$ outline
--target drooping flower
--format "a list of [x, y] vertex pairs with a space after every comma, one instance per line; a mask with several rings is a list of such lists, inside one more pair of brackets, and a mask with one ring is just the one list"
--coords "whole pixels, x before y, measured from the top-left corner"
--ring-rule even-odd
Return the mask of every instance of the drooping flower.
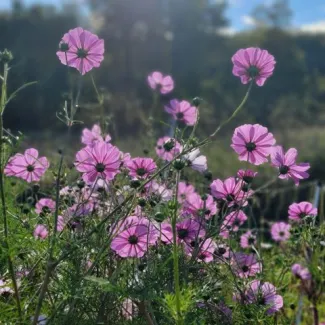
[[245, 124], [235, 129], [232, 139], [232, 143], [231, 146], [239, 156], [239, 160], [243, 161], [247, 161], [255, 165], [259, 165], [264, 163], [268, 161], [268, 157], [271, 153], [274, 145], [276, 141], [275, 140], [272, 133], [269, 133], [267, 128], [262, 126], [258, 124]]
[[290, 237], [290, 233], [291, 225], [287, 223], [283, 222], [277, 222], [273, 224], [271, 228], [271, 236], [274, 241], [283, 242], [283, 241], [287, 241]]
[[81, 28], [82, 27], [78, 27], [71, 30], [63, 36], [63, 37], [59, 45], [59, 49], [56, 53], [58, 57], [62, 64], [75, 68], [83, 75], [95, 67], [98, 68], [103, 60], [104, 58], [104, 40], [98, 38], [98, 36], [88, 31]]
[[196, 217], [201, 218], [209, 219], [218, 212], [218, 210], [216, 204], [213, 199], [214, 198], [210, 195], [205, 195], [203, 200], [202, 198], [198, 193], [194, 192], [189, 195], [188, 196], [184, 203], [184, 210]]
[[147, 80], [150, 87], [150, 88], [154, 90], [158, 88], [161, 94], [166, 94], [170, 92], [174, 89], [174, 82], [171, 76], [169, 75], [164, 76], [161, 72], [156, 71], [149, 75], [148, 74]]
[[159, 157], [167, 161], [171, 161], [173, 160], [175, 156], [179, 155], [182, 151], [182, 146], [179, 142], [174, 139], [167, 136], [166, 136], [159, 139], [158, 139], [156, 147], [156, 152]]
[[279, 179], [287, 179], [292, 178], [295, 184], [295, 185], [299, 185], [300, 180], [308, 178], [309, 174], [307, 172], [310, 168], [310, 163], [296, 163], [298, 153], [296, 149], [290, 148], [285, 154], [282, 146], [277, 146], [273, 148], [271, 156], [271, 162], [274, 167], [278, 168], [279, 174]]
[[99, 125], [95, 124], [90, 131], [88, 128], [83, 129], [82, 133], [81, 142], [86, 145], [92, 147], [99, 141], [101, 141], [110, 142], [111, 138], [110, 135], [106, 135], [105, 140], [103, 137], [101, 129]]
[[257, 176], [258, 172], [255, 172], [251, 170], [248, 169], [244, 170], [242, 169], [237, 172], [237, 177], [242, 180], [246, 183], [248, 184], [252, 183], [253, 179]]
[[243, 211], [239, 210], [240, 211], [234, 211], [228, 214], [225, 218], [221, 226], [221, 230], [219, 235], [223, 238], [229, 238], [230, 231], [231, 232], [236, 232], [240, 229], [238, 228], [243, 225], [247, 219], [248, 219], [246, 215]]
[[246, 295], [248, 303], [253, 303], [262, 306], [269, 307], [266, 313], [270, 315], [275, 313], [280, 310], [283, 306], [283, 300], [282, 296], [276, 294], [276, 288], [271, 283], [267, 282], [262, 283], [262, 282], [258, 280], [254, 280], [248, 285], [249, 287], [247, 291], [246, 290]]
[[183, 203], [189, 196], [191, 194], [195, 192], [195, 189], [193, 185], [185, 183], [186, 182], [179, 182], [178, 187], [178, 201], [179, 203]]
[[238, 50], [232, 57], [232, 61], [234, 65], [232, 71], [234, 75], [240, 77], [242, 83], [246, 84], [252, 80], [254, 80], [258, 86], [263, 86], [267, 78], [269, 78], [273, 73], [274, 68], [276, 62], [273, 55], [269, 54], [268, 50], [264, 50], [259, 48], [247, 48]]
[[55, 210], [56, 202], [51, 199], [46, 198], [42, 198], [36, 203], [36, 207], [35, 212], [39, 214], [42, 213], [40, 212], [47, 213], [54, 212]]
[[101, 178], [108, 181], [112, 180], [119, 171], [120, 163], [121, 163], [120, 156], [120, 152], [117, 147], [107, 143], [103, 142], [98, 142], [92, 147], [86, 147], [81, 150], [76, 154], [76, 158], [75, 165], [77, 170], [83, 173], [82, 179], [87, 183], [91, 183], [95, 182], [97, 178]]
[[293, 274], [302, 280], [310, 280], [311, 278], [311, 274], [308, 269], [297, 263], [293, 265], [292, 264], [291, 270]]
[[261, 272], [262, 268], [262, 266], [260, 262], [256, 259], [256, 255], [254, 254], [234, 253], [233, 255], [232, 262], [232, 266], [235, 274], [241, 278], [245, 278], [253, 276]]
[[157, 167], [157, 166], [153, 159], [151, 158], [145, 158], [137, 157], [137, 158], [130, 159], [132, 160], [126, 162], [125, 166], [128, 168], [130, 176], [135, 177], [133, 178], [143, 179], [147, 178], [154, 173]]
[[241, 182], [237, 182], [234, 177], [229, 177], [224, 181], [217, 179], [212, 182], [210, 186], [211, 193], [215, 198], [226, 201], [228, 206], [232, 206], [236, 204], [242, 206], [247, 205], [247, 195], [242, 190], [242, 186]]
[[49, 163], [46, 157], [38, 157], [39, 154], [37, 150], [33, 148], [25, 150], [24, 154], [17, 154], [10, 159], [4, 171], [5, 174], [9, 176], [13, 176], [24, 179], [28, 182], [39, 181], [43, 175], [49, 167]]
[[45, 239], [48, 235], [48, 231], [46, 226], [40, 224], [36, 226], [33, 234], [35, 238], [41, 239]]
[[249, 248], [256, 244], [256, 235], [250, 230], [241, 235], [240, 240], [240, 246], [243, 248]]
[[289, 206], [288, 215], [289, 213], [289, 219], [295, 221], [301, 221], [304, 217], [309, 216], [316, 216], [318, 213], [318, 209], [313, 207], [312, 203], [304, 201], [299, 203], [294, 203]]
[[176, 99], [174, 99], [170, 101], [169, 106], [165, 106], [165, 111], [173, 116], [174, 119], [187, 125], [192, 126], [196, 124], [198, 115], [198, 112], [196, 107], [191, 105], [188, 101], [182, 100], [184, 101], [179, 101]]
[[196, 149], [184, 155], [183, 157], [185, 160], [188, 166], [192, 168], [192, 169], [202, 173], [207, 170], [208, 166], [207, 165], [207, 160], [206, 156], [200, 154], [200, 150], [198, 149]]

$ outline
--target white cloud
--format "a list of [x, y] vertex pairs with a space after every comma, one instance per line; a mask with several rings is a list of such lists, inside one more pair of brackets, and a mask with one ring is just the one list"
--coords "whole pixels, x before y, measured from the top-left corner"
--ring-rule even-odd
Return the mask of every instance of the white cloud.
[[237, 33], [237, 30], [235, 28], [231, 27], [221, 27], [223, 28], [218, 28], [217, 30], [217, 34], [225, 36], [232, 36]]
[[316, 21], [312, 23], [306, 24], [301, 25], [299, 28], [300, 31], [302, 32], [314, 34], [321, 33], [325, 33], [325, 20], [319, 20], [321, 21]]
[[244, 25], [249, 26], [256, 26], [257, 24], [256, 20], [251, 16], [245, 15], [241, 17], [241, 21]]

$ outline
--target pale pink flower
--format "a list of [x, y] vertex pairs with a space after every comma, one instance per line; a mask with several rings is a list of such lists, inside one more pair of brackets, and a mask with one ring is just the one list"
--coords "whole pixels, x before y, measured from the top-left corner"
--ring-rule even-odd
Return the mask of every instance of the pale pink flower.
[[42, 239], [43, 239], [47, 238], [48, 234], [48, 231], [46, 226], [40, 224], [36, 226], [33, 234], [35, 238]]
[[170, 101], [169, 106], [165, 106], [165, 111], [173, 116], [174, 119], [187, 125], [192, 126], [196, 124], [198, 115], [198, 111], [196, 107], [191, 105], [188, 101], [182, 100], [184, 101], [179, 101], [176, 99], [174, 99]]
[[13, 176], [24, 179], [28, 182], [39, 181], [43, 175], [49, 167], [49, 163], [46, 157], [38, 157], [39, 154], [37, 150], [33, 148], [25, 150], [24, 154], [17, 154], [10, 159], [4, 171], [5, 174], [9, 176]]
[[259, 173], [248, 169], [244, 170], [242, 169], [237, 172], [237, 177], [242, 180], [246, 183], [250, 184], [257, 175]]
[[81, 28], [82, 27], [78, 27], [71, 30], [63, 36], [59, 46], [59, 51], [56, 53], [58, 57], [62, 64], [75, 68], [83, 75], [95, 67], [98, 68], [103, 60], [104, 58], [104, 40], [98, 38], [98, 36], [88, 31]]
[[309, 268], [305, 268], [301, 265], [297, 263], [293, 265], [292, 264], [291, 270], [293, 274], [302, 280], [310, 280], [312, 276], [308, 269]]
[[247, 219], [248, 219], [246, 215], [243, 211], [239, 210], [240, 211], [234, 211], [228, 214], [225, 218], [221, 226], [220, 236], [223, 238], [229, 238], [229, 233], [232, 232], [236, 232], [240, 229], [238, 228], [243, 225]]
[[268, 157], [271, 153], [273, 149], [273, 146], [276, 142], [274, 138], [272, 133], [269, 133], [267, 128], [262, 126], [258, 124], [245, 124], [235, 129], [232, 139], [232, 143], [231, 146], [239, 156], [239, 160], [243, 161], [247, 161], [255, 165], [259, 165], [264, 163], [268, 161]]
[[162, 159], [167, 161], [171, 161], [178, 155], [182, 152], [183, 148], [179, 142], [174, 139], [167, 136], [158, 139], [156, 147], [156, 152], [158, 156]]
[[131, 299], [128, 298], [124, 300], [122, 304], [122, 313], [123, 317], [127, 320], [132, 320], [135, 315], [137, 314], [138, 310], [137, 306], [136, 305]]
[[289, 219], [295, 221], [301, 221], [304, 217], [309, 216], [316, 216], [318, 213], [318, 209], [313, 207], [312, 203], [304, 201], [299, 203], [294, 203], [289, 206], [288, 215], [289, 213]]
[[83, 173], [82, 179], [87, 183], [91, 183], [95, 182], [97, 178], [101, 178], [108, 181], [112, 180], [119, 171], [120, 163], [121, 163], [120, 156], [120, 152], [117, 147], [107, 143], [103, 142], [98, 142], [92, 147], [86, 147], [79, 151], [76, 155], [76, 160], [75, 165], [77, 170]]
[[183, 203], [189, 196], [191, 194], [195, 192], [195, 189], [193, 185], [185, 183], [186, 182], [179, 182], [178, 187], [178, 201], [179, 203]]
[[193, 253], [196, 254], [196, 257], [199, 262], [203, 262], [208, 263], [213, 261], [214, 259], [214, 252], [216, 248], [216, 243], [210, 238], [203, 240], [203, 243], [202, 243], [198, 241], [193, 241], [190, 245], [186, 245], [185, 248], [186, 253], [191, 256]]
[[273, 224], [271, 228], [271, 236], [274, 241], [282, 242], [287, 241], [290, 237], [290, 233], [291, 225], [287, 223], [283, 222], [277, 222]]
[[192, 168], [192, 169], [202, 173], [207, 170], [208, 166], [207, 165], [207, 160], [206, 156], [200, 154], [200, 150], [198, 149], [196, 149], [184, 155], [183, 157], [185, 160], [188, 166]]
[[59, 215], [58, 217], [57, 226], [57, 231], [59, 231], [59, 232], [63, 230], [65, 226], [65, 221], [63, 216]]
[[271, 162], [274, 167], [278, 168], [279, 174], [279, 178], [283, 179], [287, 179], [292, 178], [295, 184], [295, 185], [299, 185], [300, 180], [308, 178], [309, 174], [306, 171], [310, 169], [310, 163], [296, 163], [298, 153], [296, 149], [290, 148], [285, 154], [282, 146], [277, 146], [273, 148], [271, 156]]
[[243, 248], [250, 248], [253, 247], [251, 246], [256, 244], [256, 235], [253, 234], [251, 230], [250, 230], [241, 235], [240, 240], [240, 246]]
[[274, 68], [276, 62], [273, 56], [266, 50], [258, 48], [247, 48], [238, 50], [232, 57], [232, 61], [234, 65], [232, 71], [234, 75], [240, 77], [242, 83], [246, 84], [252, 80], [254, 80], [258, 86], [263, 86], [267, 78], [269, 78], [273, 73]]
[[236, 275], [242, 278], [246, 278], [248, 277], [255, 276], [256, 274], [261, 272], [262, 268], [262, 267], [261, 263], [257, 261], [256, 256], [255, 254], [249, 254], [249, 255], [242, 253], [234, 253], [233, 256], [232, 263], [233, 269]]
[[83, 129], [82, 133], [81, 142], [86, 145], [92, 147], [94, 146], [96, 142], [101, 141], [110, 142], [111, 138], [109, 135], [106, 135], [105, 140], [103, 137], [101, 129], [99, 125], [95, 124], [90, 131], [88, 128]]
[[45, 213], [54, 212], [55, 210], [56, 202], [51, 199], [45, 198], [41, 198], [36, 204], [35, 212], [39, 214], [42, 212]]
[[156, 164], [152, 158], [144, 158], [138, 157], [130, 160], [125, 163], [126, 168], [128, 168], [130, 176], [137, 178], [143, 179], [147, 178], [153, 174], [156, 170], [157, 169], [157, 165]]
[[147, 77], [148, 85], [149, 83], [150, 88], [154, 90], [158, 88], [161, 94], [166, 94], [170, 92], [174, 89], [174, 82], [171, 76], [169, 75], [164, 76], [161, 72], [155, 71]]

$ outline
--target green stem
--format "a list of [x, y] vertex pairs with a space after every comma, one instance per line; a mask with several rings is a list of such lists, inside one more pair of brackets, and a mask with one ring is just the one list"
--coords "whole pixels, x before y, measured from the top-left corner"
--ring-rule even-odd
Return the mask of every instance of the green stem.
[[100, 106], [100, 125], [102, 130], [104, 130], [105, 126], [104, 119], [104, 100], [103, 95], [100, 94], [96, 85], [93, 75], [91, 73], [91, 79], [94, 89], [96, 93], [97, 99]]
[[174, 202], [174, 212], [172, 217], [172, 221], [173, 241], [173, 253], [174, 275], [175, 297], [176, 306], [177, 318], [176, 323], [177, 321], [177, 325], [182, 325], [183, 321], [181, 313], [180, 298], [180, 294], [179, 273], [179, 259], [178, 252], [177, 233], [176, 224], [178, 207], [177, 209], [178, 186], [180, 177], [180, 173], [178, 172], [177, 171], [176, 180], [176, 188]]
[[2, 210], [4, 229], [4, 237], [5, 235], [4, 243], [6, 247], [7, 252], [8, 266], [11, 279], [14, 289], [18, 315], [21, 324], [22, 322], [22, 314], [20, 298], [12, 260], [10, 254], [9, 239], [8, 241], [9, 235], [7, 213], [4, 184], [3, 173], [4, 169], [3, 140], [3, 113], [6, 105], [7, 97], [7, 81], [9, 68], [8, 63], [4, 63], [4, 71], [2, 87], [1, 95], [0, 108], [0, 190]]

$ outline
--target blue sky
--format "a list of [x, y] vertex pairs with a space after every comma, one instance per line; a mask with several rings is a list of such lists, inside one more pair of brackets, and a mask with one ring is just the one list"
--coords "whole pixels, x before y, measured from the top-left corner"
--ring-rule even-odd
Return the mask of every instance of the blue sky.
[[[290, 5], [294, 13], [293, 18], [293, 26], [306, 31], [320, 30], [325, 32], [325, 0], [290, 0]], [[239, 30], [251, 27], [254, 25], [254, 21], [251, 19], [250, 14], [252, 10], [256, 5], [263, 4], [267, 4], [272, 2], [272, 0], [227, 0], [230, 4], [227, 11], [227, 15], [231, 23], [231, 31]], [[51, 4], [58, 5], [59, 7], [63, 0], [24, 0], [25, 4], [28, 5], [36, 3]], [[0, 0], [0, 9], [9, 9], [11, 5], [11, 0]], [[82, 2], [82, 0], [70, 0], [73, 1], [78, 1]], [[210, 0], [213, 1], [224, 1], [222, 0]]]

